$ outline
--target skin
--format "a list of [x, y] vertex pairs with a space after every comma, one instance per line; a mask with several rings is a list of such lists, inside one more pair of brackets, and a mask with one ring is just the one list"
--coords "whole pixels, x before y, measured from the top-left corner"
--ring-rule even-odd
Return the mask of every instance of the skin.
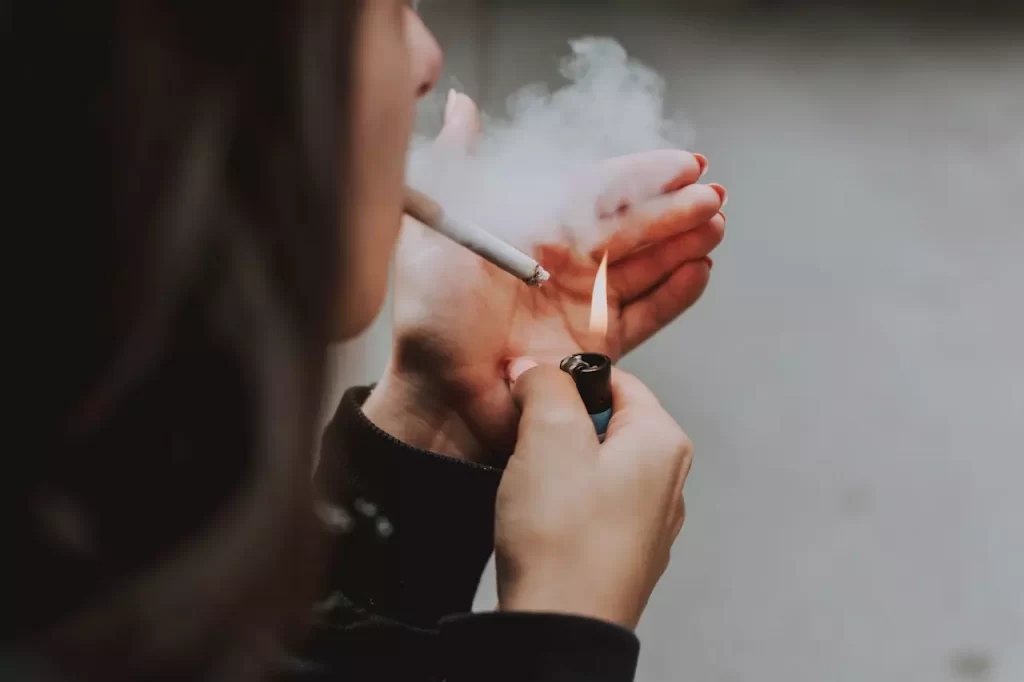
[[[525, 355], [550, 364], [577, 350], [604, 351], [616, 360], [689, 308], [700, 296], [709, 281], [711, 262], [707, 256], [725, 236], [724, 187], [696, 183], [708, 166], [705, 158], [682, 151], [659, 151], [612, 159], [596, 170], [609, 188], [596, 207], [606, 217], [609, 240], [586, 257], [574, 256], [564, 244], [543, 244], [535, 254], [554, 278], [540, 290], [532, 289], [410, 219], [405, 219], [401, 242], [395, 247], [403, 221], [401, 210], [405, 161], [416, 100], [434, 88], [443, 63], [439, 46], [417, 15], [404, 3], [394, 0], [365, 3], [358, 58], [355, 179], [352, 189], [352, 229], [344, 256], [342, 289], [346, 294], [339, 326], [343, 339], [361, 332], [377, 315], [386, 293], [389, 260], [395, 254], [394, 357], [364, 409], [370, 420], [407, 443], [456, 457], [483, 461], [491, 453], [512, 452], [519, 417], [504, 373], [509, 359]], [[480, 126], [477, 108], [461, 93], [452, 99], [438, 144], [470, 149]], [[601, 252], [609, 250], [610, 329], [606, 338], [596, 338], [587, 331], [591, 289]], [[631, 206], [624, 200], [628, 189], [635, 200], [637, 185], [647, 199]], [[383, 83], [409, 83], [405, 88], [379, 87]]]
[[612, 381], [615, 412], [605, 442], [599, 445], [589, 418], [576, 396], [575, 385], [563, 371], [549, 365], [530, 367], [531, 362], [518, 359], [513, 372], [512, 396], [521, 413], [518, 445], [505, 470], [498, 493], [496, 511], [496, 562], [499, 609], [511, 611], [559, 612], [596, 618], [635, 628], [655, 586], [668, 565], [672, 546], [686, 518], [682, 490], [692, 464], [693, 448], [685, 434], [641, 381], [615, 368]]
[[[582, 257], [559, 243], [541, 245], [535, 254], [552, 274], [552, 281], [537, 291], [411, 220], [402, 218], [404, 167], [416, 100], [434, 88], [441, 68], [441, 49], [416, 15], [400, 0], [374, 0], [365, 4], [360, 30], [353, 157], [355, 181], [349, 189], [351, 228], [341, 266], [344, 300], [337, 325], [343, 338], [362, 332], [377, 314], [386, 293], [389, 261], [395, 259], [394, 354], [387, 371], [363, 407], [367, 416], [380, 428], [407, 443], [458, 458], [486, 461], [488, 454], [510, 453], [498, 493], [496, 519], [499, 609], [558, 612], [589, 616], [634, 628], [667, 561], [685, 515], [682, 492], [694, 450], [684, 433], [641, 382], [618, 370], [613, 373], [614, 414], [605, 443], [600, 445], [570, 376], [554, 367], [560, 358], [582, 349], [606, 352], [616, 360], [690, 307], [706, 289], [712, 265], [708, 255], [724, 237], [724, 187], [697, 183], [707, 168], [707, 159], [684, 151], [660, 151], [612, 159], [594, 170], [607, 190], [595, 207], [606, 223], [607, 242]], [[477, 109], [467, 96], [451, 98], [439, 144], [470, 151], [480, 126]], [[600, 256], [609, 252], [609, 331], [598, 338], [588, 331], [591, 290]]]
[[[341, 190], [348, 200], [350, 225], [341, 256], [339, 287], [344, 294], [336, 328], [340, 338], [349, 338], [363, 331], [379, 313], [387, 292], [389, 265], [402, 222], [402, 203], [406, 156], [412, 131], [416, 101], [433, 88], [441, 71], [442, 55], [436, 40], [406, 3], [399, 0], [374, 0], [363, 3], [360, 29], [357, 33], [354, 123], [357, 133], [351, 137], [353, 169], [351, 185]], [[395, 88], [394, 83], [409, 85]]]

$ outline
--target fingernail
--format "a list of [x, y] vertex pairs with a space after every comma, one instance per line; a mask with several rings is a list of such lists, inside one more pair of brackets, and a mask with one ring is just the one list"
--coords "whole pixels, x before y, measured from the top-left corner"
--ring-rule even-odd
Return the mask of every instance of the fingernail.
[[456, 93], [452, 98], [451, 106], [446, 114], [445, 125], [450, 125], [457, 129], [463, 128], [467, 125], [472, 114], [473, 108], [467, 98], [463, 96], [462, 98]]
[[700, 169], [700, 173], [699, 177], [703, 177], [708, 171], [708, 167], [709, 163], [707, 158], [703, 155], [698, 153], [694, 153], [694, 156], [698, 162]]
[[727, 221], [726, 215], [723, 210], [722, 212], [721, 210], [717, 213], [722, 217], [723, 221]]
[[506, 374], [509, 382], [513, 383], [518, 380], [520, 376], [529, 370], [538, 366], [534, 360], [524, 357], [511, 359], [507, 365], [506, 370]]
[[446, 122], [451, 118], [455, 105], [457, 93], [455, 89], [451, 88], [448, 92], [446, 101], [444, 117]]
[[719, 194], [721, 201], [721, 207], [724, 207], [728, 202], [728, 194], [726, 188], [721, 185], [717, 184], [710, 184], [709, 186], [713, 189]]

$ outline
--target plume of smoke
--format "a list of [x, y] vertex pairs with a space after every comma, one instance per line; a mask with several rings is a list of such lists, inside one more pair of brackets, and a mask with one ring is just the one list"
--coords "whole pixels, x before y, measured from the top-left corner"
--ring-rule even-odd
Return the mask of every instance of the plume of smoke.
[[680, 117], [664, 117], [664, 80], [650, 68], [628, 57], [626, 50], [614, 39], [589, 37], [569, 42], [573, 53], [562, 61], [560, 73], [568, 82], [552, 93], [544, 84], [526, 86], [508, 98], [505, 118], [485, 118], [484, 131], [473, 153], [434, 148], [430, 139], [416, 138], [410, 157], [409, 178], [413, 185], [437, 198], [452, 214], [477, 223], [523, 249], [560, 235], [583, 250], [601, 240], [596, 204], [606, 181], [595, 170], [601, 160], [633, 152], [681, 147], [690, 141], [687, 128]]

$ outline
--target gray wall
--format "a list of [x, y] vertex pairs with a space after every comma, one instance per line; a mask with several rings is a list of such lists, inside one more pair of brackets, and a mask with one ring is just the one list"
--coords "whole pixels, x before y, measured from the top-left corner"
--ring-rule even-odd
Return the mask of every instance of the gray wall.
[[[568, 38], [586, 34], [612, 35], [668, 77], [672, 104], [684, 107], [697, 132], [696, 149], [711, 158], [711, 178], [730, 188], [728, 238], [717, 253], [712, 286], [696, 309], [623, 362], [656, 390], [697, 443], [697, 462], [687, 487], [688, 523], [640, 630], [644, 644], [639, 680], [798, 682], [1024, 680], [1024, 406], [1024, 226], [1020, 209], [1024, 183], [1024, 42], [1009, 31], [924, 30], [870, 22], [852, 13], [749, 23], [675, 12], [623, 14], [622, 3], [595, 3], [586, 11], [545, 4], [492, 3], [486, 10], [470, 2], [435, 0], [422, 9], [448, 51], [448, 70], [495, 112], [510, 89], [551, 75]], [[385, 318], [365, 338], [342, 352], [351, 364], [337, 382], [373, 380], [389, 353]], [[489, 575], [481, 589], [481, 607], [495, 604]]]

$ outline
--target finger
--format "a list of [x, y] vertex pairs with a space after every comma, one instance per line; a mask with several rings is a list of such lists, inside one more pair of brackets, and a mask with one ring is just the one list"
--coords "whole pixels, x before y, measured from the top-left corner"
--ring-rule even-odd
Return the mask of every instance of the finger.
[[471, 98], [463, 93], [458, 93], [453, 89], [449, 91], [445, 109], [444, 125], [435, 142], [439, 147], [461, 151], [472, 151], [480, 135], [481, 125], [478, 108]]
[[708, 170], [707, 157], [679, 150], [663, 149], [620, 156], [603, 162], [598, 168], [600, 192], [596, 207], [600, 216], [610, 216], [633, 204], [669, 192], [675, 191], [695, 182]]
[[650, 245], [611, 266], [608, 273], [610, 287], [624, 305], [646, 294], [663, 281], [684, 262], [699, 259], [709, 255], [724, 239], [726, 220], [720, 212], [706, 223], [694, 229], [679, 234], [659, 243]]
[[[548, 410], [556, 411], [565, 405], [581, 407], [583, 419], [589, 421], [573, 380], [568, 373], [550, 365], [536, 365], [526, 369], [512, 382], [512, 396], [515, 403], [522, 413], [524, 418], [533, 418], [538, 414]], [[517, 360], [510, 364], [510, 374], [514, 374]]]
[[691, 306], [699, 299], [707, 285], [711, 269], [706, 259], [684, 262], [660, 285], [645, 296], [634, 301], [623, 309], [620, 319], [620, 334], [623, 354], [630, 351], [647, 339]]
[[638, 203], [615, 215], [601, 220], [600, 231], [610, 236], [591, 251], [591, 258], [600, 259], [607, 249], [610, 262], [615, 262], [640, 247], [658, 242], [706, 223], [720, 211], [726, 197], [725, 190], [712, 185], [689, 185], [680, 190]]
[[[620, 235], [618, 246], [610, 244], [614, 252], [609, 253], [610, 295], [617, 300], [631, 300], [640, 296], [666, 278], [677, 267], [686, 261], [706, 257], [723, 238], [726, 218], [720, 210], [708, 220], [693, 228], [689, 227], [690, 219], [684, 218], [666, 231], [678, 230], [659, 241], [632, 248], [624, 242], [630, 239], [627, 235]], [[546, 244], [536, 247], [535, 256], [551, 274], [561, 290], [581, 298], [589, 298], [598, 264], [604, 252], [598, 248], [591, 256], [580, 256], [567, 246], [555, 244]]]
[[[694, 229], [673, 236], [659, 243], [646, 246], [609, 266], [609, 296], [618, 301], [630, 301], [642, 295], [662, 281], [683, 262], [708, 256], [724, 237], [726, 222], [725, 213], [719, 212], [708, 222]], [[539, 262], [550, 272], [560, 289], [580, 298], [589, 300], [598, 265], [588, 257], [579, 257], [567, 245], [545, 244], [537, 247], [534, 253]]]
[[549, 365], [541, 365], [525, 371], [512, 385], [512, 396], [521, 413], [516, 451], [516, 456], [527, 457], [554, 454], [551, 449], [559, 443], [576, 442], [582, 437], [597, 442], [595, 430], [574, 383], [568, 373]]

